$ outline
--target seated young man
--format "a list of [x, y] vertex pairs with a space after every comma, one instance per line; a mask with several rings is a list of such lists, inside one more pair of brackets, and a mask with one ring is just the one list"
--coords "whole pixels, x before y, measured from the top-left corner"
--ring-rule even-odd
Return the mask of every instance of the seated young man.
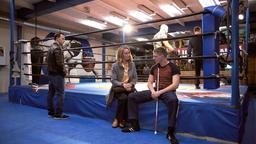
[[[149, 90], [129, 94], [128, 99], [128, 117], [131, 123], [131, 127], [127, 127], [122, 130], [124, 132], [130, 132], [139, 131], [140, 129], [138, 117], [138, 108], [139, 104], [154, 100], [162, 100], [168, 108], [168, 130], [167, 137], [169, 141], [173, 144], [178, 144], [178, 141], [175, 136], [174, 133], [176, 121], [176, 115], [178, 107], [178, 100], [176, 94], [176, 90], [178, 87], [180, 79], [180, 71], [178, 67], [174, 64], [168, 61], [167, 56], [167, 51], [162, 47], [154, 49], [153, 53], [153, 57], [156, 64], [151, 67], [150, 74], [148, 80], [148, 86]], [[156, 86], [154, 89], [153, 84], [156, 81]], [[158, 91], [157, 88], [155, 88], [158, 87]]]

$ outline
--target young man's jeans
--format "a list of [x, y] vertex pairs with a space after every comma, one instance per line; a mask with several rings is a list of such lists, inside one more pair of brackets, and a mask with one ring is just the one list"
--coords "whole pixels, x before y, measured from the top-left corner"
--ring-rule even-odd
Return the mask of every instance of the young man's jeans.
[[[154, 100], [153, 99], [151, 96], [151, 92], [148, 90], [145, 91], [137, 92], [129, 94], [128, 99], [128, 117], [130, 120], [133, 119], [138, 120], [138, 107], [140, 103], [144, 103], [150, 101]], [[175, 127], [176, 121], [176, 117], [178, 106], [178, 100], [176, 94], [176, 92], [169, 92], [162, 94], [159, 98], [159, 100], [162, 100], [167, 107], [168, 113], [168, 127]]]

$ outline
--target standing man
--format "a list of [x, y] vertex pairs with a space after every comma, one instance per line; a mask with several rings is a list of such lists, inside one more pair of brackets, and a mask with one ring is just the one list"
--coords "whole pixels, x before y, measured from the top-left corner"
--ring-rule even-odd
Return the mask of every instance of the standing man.
[[31, 46], [31, 55], [32, 71], [32, 81], [33, 85], [34, 85], [38, 86], [39, 84], [40, 77], [41, 73], [42, 65], [44, 56], [43, 47], [39, 45], [40, 41], [40, 38], [36, 37], [33, 37], [31, 40], [30, 44]]
[[[201, 36], [196, 36], [191, 38], [189, 42], [188, 53], [189, 58], [190, 57], [192, 52], [193, 56], [202, 56], [203, 52], [202, 51], [202, 36], [200, 35]], [[200, 76], [200, 74], [202, 67], [202, 59], [200, 58], [196, 58], [195, 60], [194, 58], [195, 66], [195, 76], [198, 77]], [[195, 35], [197, 35], [201, 34], [201, 28], [197, 26], [197, 27], [193, 28], [195, 29], [193, 30]], [[200, 89], [200, 79], [196, 79], [195, 82], [195, 87], [196, 89]]]
[[[138, 108], [139, 104], [154, 100], [162, 100], [168, 108], [168, 130], [167, 137], [169, 141], [173, 144], [178, 144], [178, 140], [176, 138], [174, 134], [176, 122], [176, 117], [178, 106], [178, 100], [176, 94], [176, 90], [178, 87], [180, 79], [180, 71], [178, 67], [174, 64], [168, 61], [167, 56], [167, 52], [165, 48], [162, 47], [154, 49], [153, 53], [153, 57], [156, 64], [151, 67], [150, 74], [148, 80], [148, 86], [149, 90], [129, 94], [128, 99], [128, 117], [131, 123], [131, 127], [124, 128], [122, 131], [125, 132], [130, 132], [139, 131], [140, 129], [138, 117]], [[156, 87], [152, 87], [154, 82], [157, 82]], [[155, 88], [158, 87], [158, 91], [157, 88]]]
[[[64, 78], [66, 74], [66, 71], [64, 65], [63, 45], [65, 41], [65, 37], [63, 33], [57, 33], [54, 37], [55, 42], [54, 42], [49, 50], [47, 55], [48, 71], [49, 86], [48, 97], [48, 114], [50, 117], [54, 117], [56, 119], [67, 119], [69, 116], [63, 114], [63, 109], [64, 89]], [[54, 107], [53, 98], [56, 93], [57, 101], [56, 110]]]

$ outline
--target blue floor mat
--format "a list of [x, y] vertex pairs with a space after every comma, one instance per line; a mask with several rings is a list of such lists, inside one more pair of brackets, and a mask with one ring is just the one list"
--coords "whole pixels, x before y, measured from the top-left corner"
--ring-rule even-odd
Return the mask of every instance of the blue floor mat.
[[[26, 144], [30, 143], [45, 144], [54, 144], [58, 143], [63, 144], [150, 144], [168, 144], [168, 141], [165, 137], [165, 133], [159, 133], [154, 136], [153, 131], [145, 130], [141, 130], [140, 132], [130, 133], [122, 133], [120, 129], [115, 129], [111, 128], [111, 123], [103, 120], [88, 118], [70, 114], [71, 118], [67, 120], [55, 120], [47, 116], [47, 111], [43, 109], [40, 109], [23, 105], [8, 103], [8, 96], [0, 96], [0, 144]], [[181, 144], [216, 144], [215, 142], [211, 142], [202, 140], [195, 139], [178, 135], [177, 137]]]
[[255, 131], [256, 133], [256, 127], [255, 123], [256, 119], [256, 99], [252, 99], [249, 103], [248, 115], [247, 118], [245, 126], [245, 130], [244, 137], [243, 136], [242, 144], [255, 144], [256, 142]]

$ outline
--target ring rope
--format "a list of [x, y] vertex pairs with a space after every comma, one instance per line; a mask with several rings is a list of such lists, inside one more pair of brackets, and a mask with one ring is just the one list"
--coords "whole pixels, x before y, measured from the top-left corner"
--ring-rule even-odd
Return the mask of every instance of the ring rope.
[[[225, 79], [228, 77], [226, 76], [221, 76], [217, 74], [211, 74], [213, 75], [205, 76], [180, 76], [181, 81], [182, 80], [197, 79]], [[65, 78], [76, 78], [91, 79], [111, 79], [110, 75], [107, 76], [109, 77], [98, 77], [101, 76], [103, 75], [99, 75], [97, 78], [95, 75], [88, 75], [90, 76], [86, 75], [66, 75]], [[31, 76], [47, 76], [49, 75], [43, 74], [32, 74], [24, 73], [24, 75]], [[138, 78], [141, 79], [147, 79], [148, 77], [148, 75], [138, 75]], [[241, 78], [242, 78], [242, 76], [238, 77]]]
[[[194, 35], [181, 36], [169, 38], [158, 39], [145, 41], [130, 42], [122, 43], [111, 44], [105, 45], [96, 46], [84, 47], [80, 47], [65, 49], [63, 49], [63, 51], [74, 50], [89, 49], [97, 48], [108, 47], [113, 47], [123, 45], [131, 45], [142, 44], [152, 42], [165, 41], [170, 40], [174, 40], [188, 38], [200, 36], [204, 36], [215, 35], [218, 31], [216, 32], [211, 32], [205, 33]], [[45, 54], [48, 51], [44, 51]], [[25, 52], [28, 53], [32, 53], [30, 52]]]

